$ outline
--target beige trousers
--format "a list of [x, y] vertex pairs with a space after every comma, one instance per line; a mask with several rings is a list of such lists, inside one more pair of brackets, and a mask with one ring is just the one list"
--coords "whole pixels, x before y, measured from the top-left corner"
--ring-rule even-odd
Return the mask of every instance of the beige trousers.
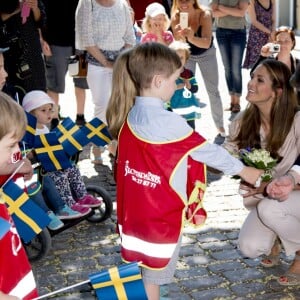
[[293, 255], [296, 251], [300, 250], [300, 191], [292, 191], [288, 199], [281, 202], [268, 198], [264, 198], [257, 203], [257, 205], [251, 208], [250, 212], [241, 228], [238, 241], [240, 249], [244, 255], [251, 258], [255, 258], [264, 254], [269, 255], [276, 238], [277, 236], [280, 239], [287, 255]]

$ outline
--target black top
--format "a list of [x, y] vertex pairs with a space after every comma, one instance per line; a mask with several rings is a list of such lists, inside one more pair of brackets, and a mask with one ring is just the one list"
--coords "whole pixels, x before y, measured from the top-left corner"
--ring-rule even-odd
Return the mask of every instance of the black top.
[[41, 46], [40, 42], [39, 29], [45, 19], [45, 16], [42, 3], [39, 0], [39, 7], [41, 11], [41, 19], [39, 22], [35, 22], [32, 11], [24, 24], [22, 24], [22, 20], [20, 12], [13, 15], [5, 21], [0, 20], [0, 47], [9, 47], [9, 50], [3, 53], [4, 59], [4, 67], [8, 74], [7, 82], [13, 86], [17, 86], [25, 92], [28, 92], [34, 90], [46, 90], [46, 86], [45, 69]]
[[79, 0], [43, 0], [45, 7], [47, 19], [46, 25], [43, 29], [43, 38], [47, 41], [49, 45], [64, 46], [75, 46], [75, 14], [76, 10]]

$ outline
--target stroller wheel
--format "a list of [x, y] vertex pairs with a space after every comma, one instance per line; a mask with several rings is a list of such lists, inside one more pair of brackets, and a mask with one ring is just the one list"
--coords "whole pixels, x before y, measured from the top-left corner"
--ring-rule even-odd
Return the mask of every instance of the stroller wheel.
[[38, 260], [46, 256], [51, 248], [52, 243], [51, 240], [51, 236], [47, 228], [44, 228], [41, 232], [34, 237], [31, 241], [26, 243], [24, 242], [23, 241], [23, 245], [27, 254], [27, 256], [30, 262], [33, 262]]
[[110, 196], [106, 190], [100, 187], [93, 185], [87, 185], [86, 188], [88, 193], [92, 195], [97, 198], [98, 197], [102, 197], [103, 201], [102, 205], [96, 208], [93, 208], [93, 215], [87, 217], [87, 220], [92, 223], [96, 223], [104, 221], [110, 217], [112, 213], [113, 209], [113, 204]]

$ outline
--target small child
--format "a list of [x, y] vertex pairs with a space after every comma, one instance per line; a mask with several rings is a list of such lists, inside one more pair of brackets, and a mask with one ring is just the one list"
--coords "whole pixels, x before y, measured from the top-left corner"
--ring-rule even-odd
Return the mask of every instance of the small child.
[[182, 64], [175, 51], [159, 43], [152, 42], [137, 45], [133, 49], [123, 52], [114, 63], [112, 92], [107, 111], [107, 119], [110, 132], [113, 138], [118, 138], [118, 147], [116, 165], [117, 195], [117, 214], [118, 228], [121, 238], [121, 255], [126, 262], [141, 261], [143, 279], [148, 298], [152, 300], [160, 300], [159, 286], [172, 282], [180, 249], [182, 232], [189, 196], [188, 188], [192, 186], [202, 199], [205, 188], [205, 164], [220, 170], [229, 175], [239, 175], [251, 184], [255, 183], [263, 171], [244, 166], [242, 162], [232, 156], [223, 148], [215, 144], [210, 144], [189, 126], [183, 118], [172, 112], [165, 110], [164, 103], [169, 101], [176, 88], [176, 81], [182, 71]]
[[[0, 235], [0, 299], [13, 300], [22, 299], [27, 300], [35, 298], [38, 296], [35, 282], [33, 274], [20, 238], [13, 221], [0, 195], [0, 217], [3, 224], [7, 224], [8, 228]], [[26, 126], [26, 117], [22, 108], [12, 99], [7, 95], [0, 91], [0, 112], [1, 116], [0, 125], [0, 166], [1, 174], [10, 174], [14, 170], [16, 164], [12, 162], [12, 158], [15, 153], [20, 151], [18, 143], [24, 134]], [[2, 49], [0, 49], [0, 84], [3, 85], [3, 64]], [[32, 169], [29, 163], [29, 170], [32, 176]]]
[[174, 39], [172, 32], [167, 30], [170, 26], [170, 20], [164, 8], [161, 4], [155, 2], [150, 4], [146, 7], [145, 16], [142, 23], [142, 29], [144, 33], [141, 39], [141, 43], [150, 42], [158, 42], [168, 46]]
[[199, 119], [201, 117], [199, 101], [194, 95], [198, 90], [198, 85], [194, 75], [192, 71], [184, 67], [184, 66], [190, 55], [189, 45], [185, 42], [181, 41], [174, 41], [168, 46], [172, 49], [177, 53], [181, 61], [182, 65], [180, 76], [176, 81], [177, 87], [175, 92], [170, 101], [170, 106], [172, 110], [186, 119], [188, 124], [195, 130], [195, 119]]
[[[49, 177], [47, 182], [49, 182], [48, 187], [48, 191], [50, 195], [48, 202], [51, 206], [51, 210], [47, 205], [45, 201], [44, 196], [40, 190], [35, 193], [35, 194], [30, 196], [31, 199], [46, 212], [51, 220], [49, 224], [48, 223], [48, 228], [52, 230], [57, 230], [64, 226], [64, 224], [60, 219], [72, 219], [77, 218], [83, 216], [80, 213], [73, 211], [63, 202], [61, 198], [57, 192], [53, 187], [53, 182]], [[6, 80], [7, 74], [4, 68], [4, 58], [2, 52], [8, 49], [0, 49], [0, 90], [4, 87]], [[24, 162], [24, 165], [28, 165], [32, 171], [31, 162], [27, 159], [22, 159], [22, 162]], [[6, 181], [7, 177], [1, 175], [0, 182], [2, 185]], [[27, 179], [26, 176], [23, 176], [25, 181]], [[19, 154], [14, 156], [16, 157], [20, 155]], [[15, 166], [20, 162], [15, 163]], [[21, 163], [21, 156], [20, 161]]]
[[[61, 197], [66, 204], [71, 207], [71, 209], [85, 215], [91, 211], [91, 208], [99, 207], [102, 203], [102, 199], [96, 198], [88, 194], [79, 170], [75, 164], [72, 167], [62, 170], [55, 171], [46, 173], [54, 182], [57, 189]], [[25, 110], [33, 115], [37, 118], [36, 135], [50, 133], [47, 125], [51, 124], [54, 102], [44, 91], [35, 90], [28, 93], [24, 97], [22, 105]]]

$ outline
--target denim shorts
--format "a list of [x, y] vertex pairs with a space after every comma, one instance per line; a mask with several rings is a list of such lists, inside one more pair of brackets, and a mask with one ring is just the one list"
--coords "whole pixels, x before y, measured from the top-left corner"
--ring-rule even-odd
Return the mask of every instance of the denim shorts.
[[89, 89], [86, 77], [81, 77], [83, 78], [73, 78], [74, 86], [82, 89]]
[[[51, 48], [52, 56], [45, 57], [46, 70], [47, 88], [52, 91], [58, 93], [65, 93], [65, 78], [67, 74], [69, 57], [74, 53], [72, 47], [68, 47], [56, 46], [52, 45]], [[87, 78], [77, 78], [73, 80], [75, 86], [83, 89], [88, 89], [88, 85], [86, 79]]]

